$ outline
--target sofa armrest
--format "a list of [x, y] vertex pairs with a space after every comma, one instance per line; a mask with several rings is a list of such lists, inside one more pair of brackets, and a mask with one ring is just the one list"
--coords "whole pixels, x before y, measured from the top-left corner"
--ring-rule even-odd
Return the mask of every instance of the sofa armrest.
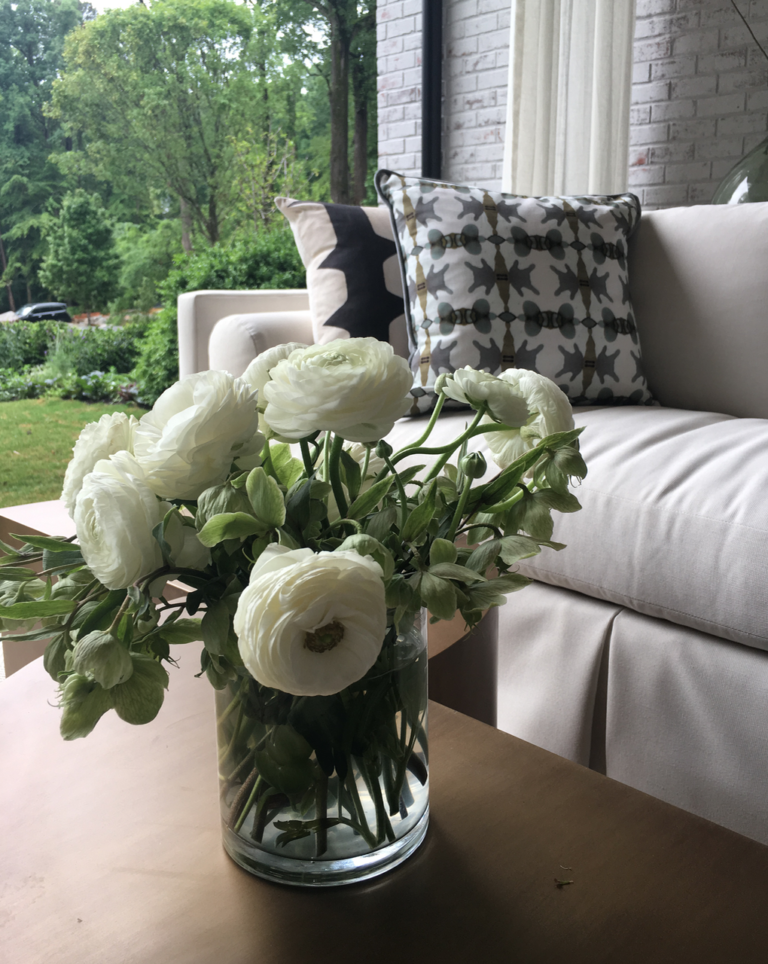
[[209, 369], [208, 344], [211, 333], [217, 322], [226, 315], [249, 313], [301, 312], [308, 310], [308, 295], [305, 289], [265, 290], [244, 291], [208, 290], [189, 292], [178, 297], [178, 329], [180, 377]]
[[252, 313], [228, 315], [216, 323], [208, 343], [208, 365], [213, 370], [226, 371], [235, 376], [241, 376], [252, 360], [270, 348], [289, 342], [312, 344], [314, 340], [310, 311], [285, 311]]

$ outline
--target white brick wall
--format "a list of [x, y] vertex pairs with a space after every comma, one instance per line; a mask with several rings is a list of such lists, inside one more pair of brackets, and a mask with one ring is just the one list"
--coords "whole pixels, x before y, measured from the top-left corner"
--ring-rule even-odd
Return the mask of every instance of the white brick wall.
[[[716, 186], [735, 163], [765, 137], [768, 127], [768, 64], [728, 0], [637, 0], [630, 138], [630, 185], [647, 208], [710, 202]], [[761, 43], [768, 41], [768, 0], [736, 0]]]
[[[768, 129], [768, 62], [759, 51], [728, 0], [637, 0], [629, 168], [629, 184], [647, 208], [709, 202], [717, 184], [738, 159], [764, 138]], [[444, 50], [443, 177], [453, 180], [500, 188], [506, 102], [510, 0], [444, 0]], [[421, 0], [378, 0], [379, 117], [379, 164], [409, 174], [421, 173]], [[768, 47], [768, 0], [736, 0], [763, 45]]]

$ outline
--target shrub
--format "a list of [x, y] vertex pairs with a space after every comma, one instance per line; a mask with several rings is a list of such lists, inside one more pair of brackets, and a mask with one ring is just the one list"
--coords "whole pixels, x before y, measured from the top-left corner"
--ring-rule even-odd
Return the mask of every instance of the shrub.
[[111, 328], [67, 329], [58, 331], [54, 346], [49, 352], [47, 362], [52, 372], [62, 375], [73, 374], [84, 376], [94, 371], [106, 371], [113, 368], [119, 373], [127, 373], [132, 370], [139, 356], [142, 339], [146, 336], [151, 322], [149, 317], [144, 316], [121, 327]]
[[48, 396], [92, 402], [101, 401], [116, 402], [135, 401], [135, 392], [132, 385], [127, 383], [126, 375], [113, 372], [93, 371], [83, 375], [74, 373], [60, 374], [52, 374], [47, 366], [28, 366], [19, 372], [8, 369], [0, 369], [0, 402], [39, 398], [43, 396]]
[[0, 324], [0, 369], [19, 369], [29, 365], [38, 365], [45, 362], [49, 351], [53, 345], [59, 332], [66, 331], [65, 324], [57, 321], [18, 321]]
[[174, 268], [160, 288], [164, 308], [151, 323], [141, 346], [141, 352], [133, 374], [142, 404], [152, 405], [161, 393], [178, 379], [177, 299], [179, 294], [200, 289], [217, 289], [232, 290], [301, 288], [305, 286], [305, 272], [290, 230], [285, 228], [240, 239], [226, 246], [220, 245], [177, 258]]

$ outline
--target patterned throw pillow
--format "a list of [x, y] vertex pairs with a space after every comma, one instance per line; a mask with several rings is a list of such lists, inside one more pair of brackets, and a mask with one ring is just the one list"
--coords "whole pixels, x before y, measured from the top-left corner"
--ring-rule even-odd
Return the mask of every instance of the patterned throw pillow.
[[384, 208], [371, 208], [303, 201], [278, 196], [275, 203], [290, 224], [307, 274], [307, 285], [315, 342], [323, 344], [338, 338], [367, 336], [391, 342], [396, 351], [404, 355], [409, 354], [404, 339], [404, 305], [399, 262], [388, 211]]
[[434, 404], [433, 387], [438, 374], [469, 366], [496, 374], [513, 367], [531, 369], [554, 380], [574, 404], [651, 403], [642, 367], [639, 343], [629, 293], [626, 258], [627, 240], [640, 219], [640, 203], [634, 195], [579, 197], [524, 197], [404, 176], [382, 169], [375, 178], [378, 192], [391, 210], [402, 264], [411, 365], [414, 375], [412, 415], [429, 410]]

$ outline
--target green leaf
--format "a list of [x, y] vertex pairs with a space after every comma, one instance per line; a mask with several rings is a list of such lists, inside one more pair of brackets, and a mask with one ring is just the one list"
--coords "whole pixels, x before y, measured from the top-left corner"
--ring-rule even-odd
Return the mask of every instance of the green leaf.
[[410, 514], [406, 520], [401, 535], [402, 541], [406, 543], [413, 541], [426, 530], [435, 512], [436, 502], [436, 481], [433, 480], [423, 500]]
[[21, 620], [68, 614], [75, 608], [75, 602], [71, 600], [61, 599], [42, 601], [20, 602], [7, 606], [0, 605], [0, 618], [16, 619]]
[[509, 535], [523, 530], [536, 540], [550, 540], [554, 529], [550, 511], [537, 497], [540, 493], [531, 494], [526, 492], [523, 498], [508, 510], [504, 516], [505, 530]]
[[397, 508], [394, 506], [387, 506], [372, 516], [366, 523], [366, 533], [382, 542], [391, 532], [397, 520]]
[[358, 495], [362, 481], [361, 476], [361, 468], [358, 463], [346, 450], [342, 449], [341, 454], [342, 481], [346, 484], [350, 499], [353, 501]]
[[43, 658], [43, 664], [45, 669], [54, 681], [59, 682], [59, 676], [65, 669], [65, 657], [70, 648], [69, 641], [66, 635], [62, 634], [58, 634], [51, 639], [45, 651]]
[[221, 601], [210, 604], [201, 622], [202, 636], [206, 649], [214, 655], [224, 655], [230, 627], [230, 615], [227, 605]]
[[171, 645], [185, 644], [198, 641], [202, 639], [201, 619], [191, 618], [179, 618], [173, 622], [164, 624], [147, 636], [159, 635]]
[[25, 582], [37, 578], [37, 574], [32, 570], [25, 568], [7, 566], [0, 568], [0, 581], [19, 582]]
[[441, 563], [455, 563], [458, 555], [457, 549], [453, 542], [439, 538], [433, 541], [430, 550], [430, 564], [434, 566]]
[[370, 512], [379, 504], [389, 491], [394, 482], [394, 477], [390, 475], [375, 483], [355, 500], [349, 508], [347, 514], [348, 518], [357, 520], [362, 518]]
[[270, 443], [270, 456], [273, 468], [280, 482], [289, 489], [301, 476], [304, 469], [303, 462], [293, 456], [289, 445], [285, 443]]
[[445, 563], [440, 563], [429, 568], [429, 573], [442, 579], [451, 579], [459, 581], [463, 583], [472, 583], [484, 581], [485, 579], [484, 575], [460, 565]]
[[367, 534], [357, 533], [346, 538], [341, 544], [336, 551], [343, 550], [353, 550], [361, 555], [371, 556], [382, 568], [384, 583], [388, 582], [394, 571], [394, 560], [389, 550], [376, 539]]
[[554, 509], [558, 511], [568, 513], [581, 510], [581, 506], [577, 498], [569, 492], [556, 491], [552, 489], [541, 489], [534, 494], [536, 501], [550, 509]]
[[42, 566], [45, 571], [52, 568], [81, 566], [85, 563], [79, 548], [68, 552], [63, 552], [59, 551], [53, 552], [46, 548], [43, 552]]
[[252, 516], [242, 512], [223, 513], [214, 517], [208, 521], [197, 536], [205, 547], [211, 548], [228, 539], [238, 538], [243, 539], [249, 536], [254, 535], [264, 530], [264, 525]]
[[110, 590], [106, 597], [97, 604], [89, 614], [80, 627], [79, 636], [84, 636], [96, 629], [106, 628], [111, 623], [116, 611], [126, 597], [127, 590], [123, 589]]
[[73, 545], [71, 540], [65, 540], [63, 536], [59, 538], [25, 534], [19, 535], [11, 533], [11, 537], [19, 541], [35, 548], [46, 550], [53, 552], [68, 552], [73, 550]]
[[421, 598], [423, 603], [432, 615], [442, 619], [452, 619], [457, 609], [457, 599], [455, 587], [451, 583], [426, 571], [422, 576], [420, 587]]
[[277, 482], [267, 474], [262, 467], [257, 467], [250, 472], [246, 484], [246, 491], [252, 507], [258, 519], [269, 529], [277, 529], [285, 523], [286, 511], [282, 493]]
[[525, 536], [516, 534], [514, 535], [506, 536], [500, 540], [501, 552], [501, 558], [508, 565], [513, 565], [522, 559], [532, 557], [540, 552], [540, 548], [537, 542]]

